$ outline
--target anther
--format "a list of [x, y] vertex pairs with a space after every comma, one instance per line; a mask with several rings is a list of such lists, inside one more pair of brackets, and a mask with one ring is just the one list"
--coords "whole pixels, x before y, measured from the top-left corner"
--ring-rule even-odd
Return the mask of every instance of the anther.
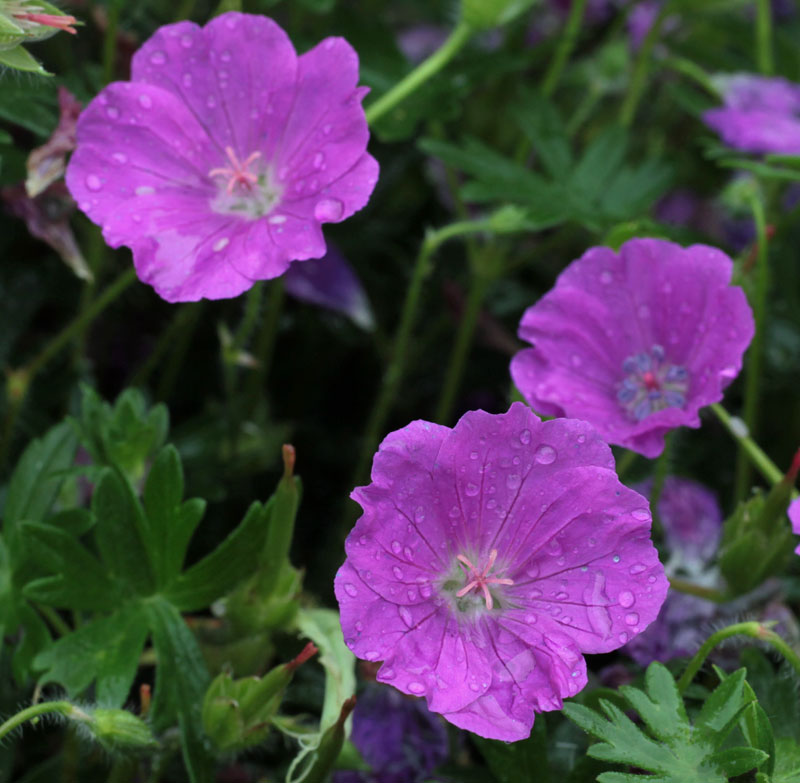
[[481, 572], [464, 554], [458, 554], [457, 559], [467, 567], [468, 571], [466, 575], [471, 580], [460, 590], [456, 594], [457, 597], [462, 597], [475, 588], [479, 588], [483, 593], [487, 609], [491, 610], [493, 606], [493, 597], [487, 586], [491, 584], [514, 585], [513, 580], [506, 578], [499, 578], [488, 575], [493, 567], [498, 555], [497, 549], [492, 549], [487, 563]]

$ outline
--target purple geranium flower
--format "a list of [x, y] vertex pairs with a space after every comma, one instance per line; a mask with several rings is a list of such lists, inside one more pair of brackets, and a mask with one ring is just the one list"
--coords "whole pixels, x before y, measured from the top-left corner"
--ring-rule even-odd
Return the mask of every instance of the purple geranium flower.
[[699, 244], [686, 248], [661, 239], [633, 239], [623, 244], [618, 252], [602, 247], [591, 248], [563, 271], [552, 290], [523, 314], [518, 335], [535, 346], [519, 352], [511, 362], [511, 374], [518, 388], [534, 408], [542, 414], [580, 418], [591, 422], [607, 442], [622, 445], [651, 458], [659, 455], [663, 449], [665, 432], [680, 425], [699, 427], [699, 408], [722, 399], [723, 389], [736, 377], [742, 365], [742, 356], [754, 333], [753, 315], [742, 290], [731, 286], [732, 261], [720, 250]]
[[415, 783], [424, 779], [448, 757], [448, 736], [443, 722], [428, 710], [420, 700], [404, 696], [394, 689], [372, 683], [367, 685], [359, 697], [353, 716], [352, 741], [364, 759], [372, 767], [373, 773], [334, 773], [334, 783], [346, 783], [351, 775], [353, 781], [391, 781], [395, 783]]
[[651, 520], [646, 499], [619, 483], [610, 449], [587, 422], [572, 420], [541, 421], [525, 406], [516, 402], [503, 416], [477, 411], [466, 413], [453, 429], [419, 420], [386, 437], [374, 459], [371, 484], [352, 492], [365, 511], [346, 540], [347, 559], [336, 576], [335, 587], [346, 644], [361, 658], [383, 662], [376, 678], [414, 696], [425, 696], [429, 707], [460, 727], [490, 738], [515, 741], [529, 735], [535, 712], [561, 709], [563, 698], [576, 694], [586, 683], [585, 652], [606, 652], [618, 648], [654, 620], [667, 592], [667, 580], [649, 536]]
[[[788, 510], [788, 514], [791, 524], [793, 533], [800, 536], [800, 498], [797, 498], [790, 503]], [[795, 550], [796, 554], [800, 555], [800, 545], [798, 545]]]
[[342, 38], [328, 38], [299, 58], [282, 28], [266, 17], [229, 12], [215, 18], [203, 28], [186, 21], [160, 28], [133, 57], [131, 82], [111, 83], [91, 102], [78, 120], [78, 145], [67, 171], [67, 183], [80, 208], [101, 227], [111, 247], [130, 246], [138, 275], [169, 302], [232, 297], [250, 288], [255, 280], [273, 278], [283, 273], [292, 261], [323, 257], [326, 247], [320, 224], [344, 220], [366, 204], [377, 180], [378, 164], [366, 151], [368, 131], [361, 102], [366, 90], [357, 87], [359, 58]]
[[723, 97], [723, 107], [706, 111], [703, 115], [704, 122], [717, 132], [728, 146], [753, 153], [800, 154], [800, 86], [779, 77], [767, 77], [744, 73], [716, 77], [715, 82]]

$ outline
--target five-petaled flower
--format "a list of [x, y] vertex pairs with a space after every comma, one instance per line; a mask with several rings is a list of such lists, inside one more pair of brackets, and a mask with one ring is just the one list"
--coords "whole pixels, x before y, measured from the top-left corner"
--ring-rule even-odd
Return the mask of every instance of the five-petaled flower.
[[586, 683], [584, 652], [607, 652], [623, 645], [653, 621], [668, 591], [664, 571], [649, 537], [651, 518], [646, 499], [619, 483], [610, 449], [587, 422], [562, 419], [543, 423], [525, 406], [516, 402], [505, 415], [468, 412], [453, 429], [419, 420], [387, 436], [374, 459], [371, 484], [352, 492], [365, 511], [346, 540], [347, 559], [334, 580], [346, 645], [360, 658], [383, 662], [376, 678], [410, 695], [425, 696], [429, 707], [456, 725], [493, 739], [516, 740], [529, 736], [535, 712], [561, 709], [563, 698], [576, 694]]
[[723, 106], [706, 111], [703, 115], [704, 122], [718, 133], [727, 145], [750, 153], [800, 154], [800, 86], [780, 77], [767, 77], [746, 73], [718, 76], [714, 80], [723, 98]]
[[227, 12], [201, 28], [188, 21], [161, 27], [133, 57], [131, 82], [109, 84], [84, 110], [77, 127], [78, 145], [67, 170], [67, 183], [80, 208], [101, 227], [111, 247], [130, 246], [139, 277], [170, 302], [237, 296], [258, 280], [280, 276], [292, 262], [321, 257], [327, 251], [320, 224], [346, 219], [366, 204], [377, 181], [378, 163], [365, 151], [369, 135], [361, 102], [366, 90], [358, 87], [358, 57], [350, 45], [341, 38], [328, 38], [299, 58], [282, 28], [266, 17]]
[[553, 289], [523, 314], [518, 335], [534, 346], [519, 352], [511, 362], [511, 377], [527, 401], [541, 414], [580, 418], [594, 424], [604, 439], [653, 458], [663, 451], [665, 433], [678, 426], [700, 427], [699, 408], [722, 399], [724, 388], [737, 376], [755, 328], [752, 313], [742, 289], [730, 285], [733, 263], [721, 250], [698, 244], [685, 249], [664, 239], [631, 239], [616, 252], [607, 247], [593, 247], [561, 273]]

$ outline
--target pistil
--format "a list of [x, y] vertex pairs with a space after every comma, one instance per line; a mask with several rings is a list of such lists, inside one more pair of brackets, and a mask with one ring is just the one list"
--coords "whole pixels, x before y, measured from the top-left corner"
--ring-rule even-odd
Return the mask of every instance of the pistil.
[[215, 168], [209, 171], [209, 176], [214, 177], [221, 176], [229, 178], [226, 188], [227, 195], [232, 194], [237, 185], [241, 185], [250, 190], [258, 181], [258, 176], [248, 170], [249, 166], [257, 159], [261, 157], [261, 153], [258, 151], [252, 153], [244, 160], [241, 162], [232, 147], [226, 146], [225, 151], [231, 164], [231, 167], [225, 167]]
[[481, 572], [464, 554], [458, 554], [457, 559], [468, 568], [465, 575], [471, 580], [463, 588], [456, 593], [456, 597], [462, 597], [475, 588], [482, 590], [487, 609], [491, 610], [493, 606], [493, 598], [488, 586], [491, 584], [514, 585], [513, 579], [488, 576], [495, 563], [498, 553], [497, 549], [492, 549], [487, 563]]

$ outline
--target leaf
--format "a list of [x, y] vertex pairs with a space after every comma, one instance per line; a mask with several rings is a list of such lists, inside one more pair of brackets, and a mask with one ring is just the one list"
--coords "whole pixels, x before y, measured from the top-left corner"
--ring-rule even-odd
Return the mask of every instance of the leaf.
[[565, 126], [555, 106], [539, 92], [525, 92], [512, 109], [512, 114], [518, 125], [536, 151], [543, 165], [554, 178], [567, 176], [573, 165], [573, 159]]
[[205, 608], [228, 592], [253, 573], [259, 564], [267, 532], [272, 501], [264, 505], [256, 501], [251, 505], [241, 523], [214, 551], [185, 571], [163, 590], [163, 595], [181, 611], [193, 611]]
[[59, 491], [64, 477], [58, 473], [67, 469], [73, 463], [77, 444], [77, 439], [71, 426], [66, 421], [52, 428], [42, 437], [31, 442], [21, 456], [10, 478], [3, 513], [5, 534], [12, 549], [18, 523], [24, 520], [36, 522], [43, 522]]
[[475, 734], [471, 737], [486, 761], [493, 776], [497, 783], [529, 783], [534, 780], [538, 783], [551, 783], [550, 769], [547, 754], [547, 733], [544, 715], [540, 714], [536, 716], [531, 736], [527, 739], [511, 743], [485, 739]]
[[784, 737], [776, 740], [775, 759], [775, 768], [771, 783], [800, 783], [800, 747], [794, 740]]
[[92, 497], [92, 511], [97, 521], [94, 530], [96, 543], [104, 564], [111, 574], [135, 593], [144, 596], [152, 593], [155, 586], [147, 552], [142, 542], [149, 537], [148, 524], [140, 504], [126, 478], [112, 468], [108, 468], [103, 473]]
[[726, 783], [729, 775], [738, 775], [760, 766], [769, 757], [763, 750], [751, 748], [721, 748], [729, 732], [753, 698], [745, 689], [745, 669], [741, 669], [728, 677], [711, 693], [692, 727], [673, 677], [665, 666], [655, 661], [647, 669], [644, 689], [627, 686], [619, 689], [629, 704], [636, 709], [644, 723], [644, 727], [637, 725], [619, 708], [605, 700], [599, 702], [606, 717], [583, 705], [568, 703], [563, 706], [568, 718], [600, 741], [589, 747], [587, 754], [592, 757], [645, 770], [655, 776], [616, 772], [603, 772], [597, 779], [603, 783], [644, 783], [649, 780], [659, 783]]
[[205, 511], [205, 500], [195, 499], [183, 502], [184, 481], [182, 465], [177, 450], [171, 445], [167, 445], [159, 453], [149, 473], [143, 494], [143, 500], [148, 522], [147, 544], [156, 574], [156, 582], [159, 587], [166, 585], [179, 574], [183, 564], [189, 542]]
[[39, 684], [58, 683], [66, 689], [70, 697], [79, 696], [96, 678], [97, 682], [96, 701], [106, 707], [121, 707], [127, 699], [138, 668], [140, 655], [148, 634], [147, 618], [141, 606], [135, 603], [124, 607], [110, 616], [97, 619], [62, 638], [34, 659], [34, 668], [44, 671], [39, 678]]
[[34, 73], [43, 76], [50, 76], [54, 75], [45, 70], [42, 66], [23, 46], [19, 45], [13, 48], [4, 50], [0, 49], [0, 64], [17, 70]]
[[771, 724], [766, 712], [757, 701], [752, 701], [743, 713], [740, 724], [744, 736], [750, 746], [764, 751], [767, 756], [767, 761], [762, 770], [769, 775], [773, 774], [775, 763], [775, 740]]
[[120, 603], [121, 597], [118, 585], [110, 576], [100, 561], [70, 534], [57, 528], [37, 523], [25, 522], [21, 528], [21, 535], [28, 551], [28, 556], [36, 559], [53, 575], [35, 579], [24, 587], [23, 594], [28, 598], [59, 608], [82, 610], [111, 611]]
[[320, 650], [319, 661], [325, 669], [326, 674], [324, 703], [320, 723], [320, 733], [335, 723], [340, 713], [342, 704], [355, 693], [355, 656], [345, 645], [338, 613], [329, 609], [301, 609], [297, 613], [296, 625], [301, 634], [312, 641]]
[[0, 91], [0, 118], [20, 126], [43, 138], [48, 138], [57, 122], [57, 108], [56, 85], [54, 80], [42, 80], [32, 83], [12, 83], [7, 77], [3, 82]]
[[176, 713], [181, 732], [181, 741], [184, 760], [192, 783], [211, 783], [214, 778], [214, 761], [206, 744], [202, 723], [202, 704], [210, 678], [195, 638], [181, 615], [173, 606], [161, 599], [154, 599], [146, 604], [153, 642], [158, 662], [155, 693], [151, 713], [154, 726], [160, 730], [165, 728], [172, 722], [172, 712]]

